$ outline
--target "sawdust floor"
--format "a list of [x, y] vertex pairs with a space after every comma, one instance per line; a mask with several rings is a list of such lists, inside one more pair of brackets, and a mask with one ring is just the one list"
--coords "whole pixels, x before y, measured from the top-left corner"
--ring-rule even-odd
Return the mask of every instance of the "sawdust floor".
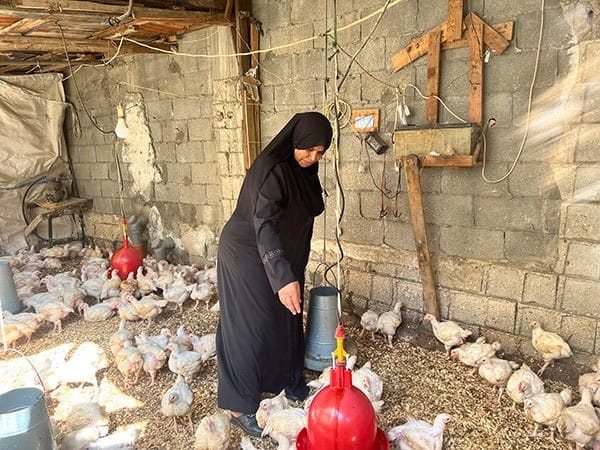
[[[501, 406], [497, 404], [494, 388], [486, 384], [477, 376], [469, 376], [470, 369], [455, 361], [446, 359], [439, 345], [423, 326], [406, 329], [411, 324], [403, 324], [402, 336], [420, 344], [395, 341], [393, 349], [386, 348], [380, 336], [374, 343], [368, 335], [361, 337], [357, 328], [347, 327], [346, 333], [357, 341], [359, 349], [358, 366], [369, 360], [384, 382], [383, 399], [385, 403], [377, 423], [384, 431], [405, 422], [407, 415], [431, 421], [440, 412], [450, 413], [455, 419], [445, 429], [445, 449], [520, 449], [567, 449], [564, 440], [552, 445], [548, 440], [549, 433], [546, 429], [534, 440], [526, 435], [533, 429], [520, 410], [511, 410], [508, 397], [503, 397]], [[160, 414], [161, 394], [175, 381], [175, 375], [165, 367], [158, 373], [156, 386], [147, 387], [148, 378], [144, 378], [134, 387], [126, 387], [118, 370], [111, 366], [97, 372], [100, 389], [100, 399], [109, 413], [111, 432], [133, 426], [141, 431], [135, 448], [144, 449], [193, 449], [193, 433], [183, 425], [174, 431], [172, 423]], [[118, 327], [119, 318], [115, 317], [105, 322], [89, 323], [74, 315], [64, 321], [64, 331], [61, 335], [50, 336], [51, 327], [46, 326], [37, 331], [29, 344], [22, 343], [16, 348], [30, 356], [54, 349], [70, 352], [82, 342], [94, 342], [106, 351], [110, 364], [112, 360], [108, 346], [108, 338]], [[162, 313], [147, 332], [155, 335], [163, 327], [169, 327], [173, 332], [181, 323], [198, 335], [215, 331], [219, 313], [206, 311], [201, 305], [196, 311], [187, 303], [183, 316], [166, 311]], [[216, 362], [212, 360], [207, 362], [190, 385], [195, 394], [193, 421], [196, 425], [203, 416], [216, 412]], [[93, 397], [96, 391], [91, 386], [60, 388], [46, 395], [46, 403], [60, 433], [70, 403]], [[564, 380], [576, 380], [577, 374], [572, 364], [557, 362], [553, 369], [556, 380], [547, 380], [547, 390], [558, 391], [567, 385]], [[15, 354], [0, 355], [3, 379], [7, 373], [15, 374], [10, 365], [18, 367]], [[269, 438], [252, 440], [257, 448], [275, 449], [277, 444]], [[242, 435], [234, 426], [230, 448], [238, 448]], [[137, 335], [146, 325], [141, 323], [132, 323], [130, 327]], [[527, 361], [533, 369], [539, 369], [540, 361]], [[314, 378], [319, 374], [306, 370], [307, 379]], [[563, 372], [561, 377], [555, 376], [571, 366], [573, 374]]]

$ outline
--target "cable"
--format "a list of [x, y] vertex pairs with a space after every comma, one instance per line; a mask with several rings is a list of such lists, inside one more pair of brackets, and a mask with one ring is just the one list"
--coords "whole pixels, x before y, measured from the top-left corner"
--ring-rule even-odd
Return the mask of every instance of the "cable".
[[101, 129], [89, 112], [84, 102], [77, 83], [66, 45], [66, 40], [61, 26], [57, 23], [55, 23], [59, 30], [61, 35], [64, 50], [70, 72], [70, 75], [73, 79], [73, 83], [75, 87], [80, 102], [83, 108], [91, 122], [98, 130], [104, 134], [113, 134], [115, 131], [108, 131]]
[[338, 85], [337, 89], [339, 91], [346, 79], [349, 73], [353, 63], [358, 55], [363, 49], [366, 45], [372, 36], [382, 19], [384, 14], [389, 6], [391, 0], [387, 0], [376, 22], [370, 32], [357, 50], [352, 57], [342, 78]]
[[543, 33], [544, 18], [545, 0], [541, 0], [541, 12], [539, 32], [538, 43], [532, 81], [530, 86], [526, 119], [525, 131], [517, 154], [513, 163], [508, 172], [503, 176], [495, 180], [488, 179], [485, 174], [487, 145], [485, 132], [481, 132], [482, 140], [482, 150], [483, 154], [482, 159], [482, 167], [481, 176], [484, 181], [491, 184], [498, 183], [504, 180], [510, 176], [514, 170], [520, 158], [524, 148], [528, 135], [530, 123], [533, 94], [538, 69]]

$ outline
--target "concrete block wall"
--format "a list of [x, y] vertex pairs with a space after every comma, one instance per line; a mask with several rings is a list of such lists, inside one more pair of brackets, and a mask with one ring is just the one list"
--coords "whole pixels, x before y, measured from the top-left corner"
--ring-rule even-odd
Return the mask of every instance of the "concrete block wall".
[[[425, 218], [434, 267], [437, 293], [443, 318], [457, 320], [514, 350], [531, 352], [529, 321], [538, 320], [548, 329], [566, 336], [578, 354], [600, 353], [600, 272], [598, 262], [600, 247], [600, 216], [598, 182], [600, 159], [597, 105], [599, 30], [596, 15], [586, 13], [586, 2], [547, 1], [544, 11], [544, 29], [526, 143], [513, 170], [526, 127], [529, 93], [534, 71], [541, 14], [539, 1], [530, 0], [515, 2], [470, 2], [471, 9], [490, 24], [514, 20], [515, 28], [512, 43], [501, 56], [491, 52], [484, 66], [484, 121], [493, 116], [497, 123], [487, 135], [485, 178], [496, 181], [512, 170], [510, 176], [493, 184], [482, 179], [482, 168], [426, 168], [421, 171]], [[346, 202], [340, 237], [345, 256], [341, 269], [343, 290], [352, 292], [355, 303], [383, 311], [399, 300], [405, 302], [408, 315], [418, 317], [424, 313], [404, 176], [394, 166], [391, 148], [397, 103], [401, 90], [411, 111], [409, 123], [424, 124], [424, 101], [410, 83], [426, 92], [427, 58], [421, 58], [394, 74], [390, 58], [410, 42], [446, 19], [446, 0], [408, 0], [388, 9], [354, 64], [339, 91], [339, 98], [355, 108], [378, 108], [380, 112], [380, 135], [391, 146], [385, 157], [362, 147], [349, 126], [341, 127], [339, 144], [340, 178]], [[354, 53], [371, 32], [378, 15], [339, 32], [339, 74], [336, 78], [331, 41], [321, 36], [332, 27], [332, 19], [325, 20], [324, 2], [255, 0], [253, 13], [264, 26], [263, 49], [303, 39], [298, 45], [275, 49], [261, 57], [263, 142], [267, 141], [296, 112], [313, 109], [327, 111], [336, 89]], [[320, 170], [327, 193], [327, 212], [317, 220], [312, 258], [306, 279], [323, 283], [321, 261], [335, 262], [335, 177], [331, 150]], [[468, 117], [468, 49], [442, 52], [440, 94], [447, 106], [460, 117]], [[383, 5], [338, 2], [338, 27], [344, 27], [370, 15]], [[440, 123], [458, 122], [449, 112], [440, 107]], [[382, 176], [389, 199], [380, 194]], [[401, 194], [393, 198], [398, 185]]]
[[[81, 196], [95, 199], [92, 213], [86, 215], [87, 232], [97, 241], [120, 242], [119, 221], [118, 179], [115, 153], [120, 157], [124, 184], [124, 207], [126, 215], [138, 214], [149, 218], [148, 240], [172, 237], [177, 247], [170, 256], [183, 261], [207, 262], [215, 260], [217, 236], [226, 216], [230, 215], [231, 203], [237, 194], [235, 184], [229, 178], [229, 168], [221, 164], [222, 156], [237, 145], [238, 137], [223, 137], [223, 129], [240, 129], [239, 115], [234, 107], [222, 108], [224, 98], [235, 99], [231, 78], [238, 73], [223, 62], [211, 64], [207, 59], [159, 54], [120, 57], [108, 66], [82, 68], [75, 75], [76, 87], [72, 77], [66, 84], [69, 97], [79, 111], [80, 135], [76, 125], [71, 124], [68, 134], [73, 167]], [[216, 52], [230, 39], [230, 29], [217, 30], [212, 28], [188, 34], [180, 41], [179, 52], [201, 55]], [[111, 132], [116, 124], [116, 102], [123, 101], [126, 117], [134, 111], [127, 108], [140, 108], [145, 118], [141, 127], [132, 128], [127, 140], [116, 139], [112, 133], [100, 133], [84, 113], [82, 101], [101, 129]], [[136, 189], [140, 179], [149, 177], [153, 179], [144, 190]], [[239, 179], [242, 171], [231, 155], [230, 162]], [[144, 161], [135, 158], [135, 153], [144, 151]], [[230, 45], [224, 53], [233, 53]], [[231, 86], [226, 90], [222, 89], [228, 82]], [[145, 143], [138, 145], [141, 138]]]

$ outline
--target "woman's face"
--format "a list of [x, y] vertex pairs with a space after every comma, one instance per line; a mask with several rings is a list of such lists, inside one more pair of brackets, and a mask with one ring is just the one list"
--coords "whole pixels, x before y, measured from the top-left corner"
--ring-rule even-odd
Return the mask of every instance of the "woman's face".
[[325, 151], [325, 147], [321, 145], [322, 146], [315, 146], [311, 148], [305, 149], [294, 149], [294, 158], [302, 168], [306, 168], [321, 160]]

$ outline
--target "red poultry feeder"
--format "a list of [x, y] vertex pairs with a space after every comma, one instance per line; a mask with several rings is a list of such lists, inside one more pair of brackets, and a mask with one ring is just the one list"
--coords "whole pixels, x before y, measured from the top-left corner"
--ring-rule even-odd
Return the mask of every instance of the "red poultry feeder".
[[301, 450], [389, 450], [389, 444], [386, 434], [377, 426], [375, 412], [369, 399], [361, 390], [352, 385], [352, 371], [345, 368], [345, 359], [347, 355], [343, 350], [344, 330], [342, 326], [338, 326], [336, 330], [337, 347], [335, 353], [336, 357], [336, 365], [331, 369], [330, 385], [322, 390], [315, 396], [309, 409], [307, 427], [301, 430], [296, 441], [296, 449]]
[[114, 253], [110, 261], [111, 269], [116, 269], [121, 280], [125, 280], [128, 276], [130, 272], [136, 273], [137, 269], [143, 264], [143, 253], [136, 248], [130, 247], [127, 232], [127, 226], [124, 217], [121, 222], [123, 233], [123, 246]]

